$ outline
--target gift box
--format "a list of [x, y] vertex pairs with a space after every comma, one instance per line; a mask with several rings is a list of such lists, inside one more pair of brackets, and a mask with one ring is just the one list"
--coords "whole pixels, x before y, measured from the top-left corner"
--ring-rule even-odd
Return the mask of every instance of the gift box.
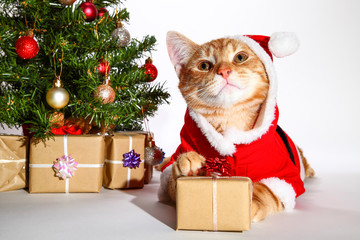
[[153, 176], [153, 165], [150, 165], [146, 164], [146, 161], [144, 165], [145, 170], [144, 177], [144, 182], [145, 184], [149, 184], [150, 183]]
[[27, 179], [26, 180], [27, 175], [26, 172], [27, 158], [28, 138], [23, 136], [9, 135], [0, 135], [0, 192], [20, 189], [26, 187]]
[[104, 137], [97, 135], [65, 135], [61, 136], [55, 136], [45, 141], [32, 138], [30, 142], [29, 165], [29, 193], [58, 193], [81, 192], [99, 192], [102, 186], [104, 160], [105, 144]]
[[242, 231], [250, 229], [251, 221], [252, 182], [249, 178], [241, 177], [180, 177], [177, 181], [177, 198], [176, 202], [177, 216], [177, 230], [197, 230], [220, 231]]
[[105, 136], [106, 147], [106, 151], [103, 186], [110, 189], [141, 188], [144, 186], [144, 172], [145, 174], [144, 164], [145, 134], [137, 132], [118, 132], [110, 136]]

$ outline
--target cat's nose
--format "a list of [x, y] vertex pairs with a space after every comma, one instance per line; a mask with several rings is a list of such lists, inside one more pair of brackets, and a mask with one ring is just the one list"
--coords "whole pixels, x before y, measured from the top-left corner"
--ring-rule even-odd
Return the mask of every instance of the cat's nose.
[[224, 69], [219, 69], [217, 72], [218, 75], [220, 75], [225, 79], [227, 79], [229, 76], [231, 72], [231, 69], [229, 68], [222, 68]]

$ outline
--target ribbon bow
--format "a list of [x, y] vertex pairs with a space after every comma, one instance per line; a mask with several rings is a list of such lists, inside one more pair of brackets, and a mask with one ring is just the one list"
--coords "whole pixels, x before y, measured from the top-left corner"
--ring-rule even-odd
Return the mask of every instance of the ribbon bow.
[[53, 167], [56, 173], [56, 176], [63, 179], [70, 178], [74, 176], [75, 174], [75, 170], [77, 170], [78, 163], [75, 160], [71, 155], [67, 156], [67, 155], [62, 156], [64, 157], [57, 158], [57, 161], [55, 161]]
[[140, 158], [140, 154], [135, 153], [134, 149], [129, 152], [124, 154], [123, 167], [129, 167], [130, 169], [134, 168], [139, 167], [141, 161]]
[[67, 127], [69, 126], [63, 126], [59, 128], [55, 128], [51, 127], [51, 132], [56, 135], [64, 135], [68, 134], [75, 135], [80, 135], [82, 134], [82, 130], [80, 128], [73, 126]]
[[221, 159], [217, 157], [215, 158], [210, 158], [206, 159], [206, 165], [200, 169], [207, 172], [207, 175], [210, 175], [217, 174], [221, 176], [231, 176], [230, 172], [231, 168], [230, 162], [229, 164], [226, 159]]

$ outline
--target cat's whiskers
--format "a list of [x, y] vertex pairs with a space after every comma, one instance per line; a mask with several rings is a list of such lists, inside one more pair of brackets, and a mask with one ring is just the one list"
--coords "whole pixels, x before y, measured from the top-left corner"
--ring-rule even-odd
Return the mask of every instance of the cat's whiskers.
[[193, 97], [195, 94], [199, 94], [200, 92], [200, 94], [206, 90], [206, 88], [204, 87], [202, 88], [201, 88], [184, 97], [185, 99]]

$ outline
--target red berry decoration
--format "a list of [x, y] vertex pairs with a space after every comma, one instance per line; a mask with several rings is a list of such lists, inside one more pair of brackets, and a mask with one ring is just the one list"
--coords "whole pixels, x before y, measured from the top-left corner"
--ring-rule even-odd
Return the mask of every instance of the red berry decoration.
[[101, 75], [106, 76], [108, 73], [109, 75], [110, 69], [110, 65], [106, 60], [100, 59], [99, 61], [98, 70]]
[[100, 18], [109, 11], [106, 10], [108, 9], [101, 7], [103, 8], [99, 8], [98, 11], [98, 18]]
[[34, 40], [32, 31], [26, 36], [20, 37], [16, 42], [15, 44], [16, 52], [20, 58], [25, 59], [31, 59], [35, 57], [37, 55], [39, 51], [39, 47], [36, 41]]
[[96, 7], [92, 2], [92, 1], [82, 3], [79, 7], [83, 10], [82, 11], [85, 13], [86, 17], [85, 21], [90, 22], [96, 19], [98, 15], [98, 11]]
[[157, 78], [158, 72], [157, 68], [152, 63], [152, 59], [150, 58], [149, 57], [146, 61], [145, 65], [143, 66], [145, 70], [145, 73], [150, 75], [151, 79], [150, 77], [150, 82], [154, 81]]

